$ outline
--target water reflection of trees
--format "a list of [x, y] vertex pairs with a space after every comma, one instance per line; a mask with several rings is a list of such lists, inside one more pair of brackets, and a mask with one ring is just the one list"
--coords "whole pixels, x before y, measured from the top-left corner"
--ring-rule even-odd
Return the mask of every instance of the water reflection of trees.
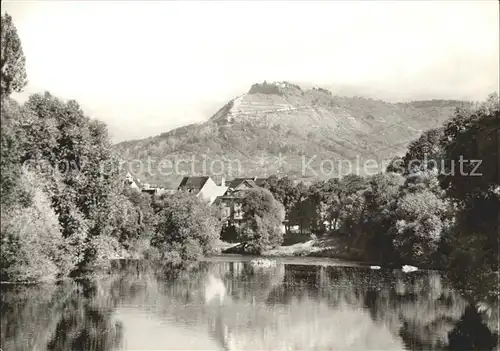
[[493, 350], [498, 344], [498, 333], [492, 333], [481, 317], [473, 306], [468, 306], [465, 311], [462, 317], [455, 327], [450, 333], [450, 341], [449, 345], [451, 350], [463, 351], [474, 350]]
[[[336, 311], [345, 314], [342, 318], [346, 321], [361, 310], [366, 311], [375, 323], [388, 329], [393, 336], [402, 340], [406, 348], [414, 350], [444, 349], [468, 328], [473, 335], [475, 327], [462, 321], [467, 307], [471, 304], [436, 272], [417, 272], [413, 274], [404, 274], [399, 271], [376, 271], [365, 269], [291, 265], [282, 265], [269, 269], [256, 269], [244, 262], [225, 262], [215, 264], [205, 263], [188, 271], [178, 272], [175, 277], [164, 277], [165, 281], [153, 283], [157, 286], [153, 294], [149, 290], [149, 296], [155, 296], [155, 302], [161, 306], [162, 312], [177, 321], [196, 324], [205, 319], [210, 325], [211, 331], [219, 338], [237, 335], [242, 339], [245, 334], [249, 340], [256, 337], [269, 339], [272, 333], [283, 335], [288, 330], [297, 330], [290, 327], [294, 323], [303, 321], [310, 326], [313, 321], [322, 320], [323, 326], [315, 329], [314, 333], [330, 333], [336, 317], [331, 316]], [[203, 291], [209, 274], [222, 280], [227, 289], [227, 297], [222, 308], [217, 304], [200, 308], [204, 304]], [[360, 329], [359, 325], [344, 323], [347, 328]], [[310, 334], [311, 338], [321, 338], [317, 335]], [[149, 278], [152, 283], [157, 278]]]
[[112, 313], [118, 301], [119, 296], [117, 296], [115, 286], [106, 282], [94, 282], [84, 281], [80, 283], [80, 290], [68, 301], [56, 327], [55, 331], [50, 341], [47, 345], [47, 350], [85, 350], [102, 351], [115, 349], [120, 346], [123, 335], [122, 326], [120, 322], [111, 320]]
[[[494, 304], [490, 309], [493, 313], [480, 315], [473, 306], [474, 301], [453, 289], [448, 281], [435, 272], [416, 272], [408, 275], [398, 271], [377, 271], [361, 268], [281, 265], [268, 269], [256, 269], [244, 262], [203, 263], [183, 271], [167, 271], [141, 261], [125, 262], [115, 262], [114, 273], [103, 280], [72, 282], [42, 288], [26, 286], [2, 286], [1, 347], [5, 349], [96, 350], [109, 350], [119, 346], [125, 330], [112, 315], [117, 306], [131, 305], [187, 325], [206, 324], [209, 332], [225, 349], [275, 349], [279, 347], [337, 349], [406, 349], [417, 350], [462, 349], [474, 350], [491, 349], [496, 344], [495, 323], [499, 318]], [[210, 277], [214, 277], [226, 287], [225, 299], [207, 302], [203, 296]]]
[[[468, 307], [472, 303], [455, 290], [436, 272], [420, 272], [408, 275], [401, 272], [375, 271], [364, 269], [289, 265], [285, 267], [284, 278], [282, 284], [276, 285], [268, 291], [267, 303], [273, 305], [291, 305], [297, 302], [308, 306], [307, 311], [314, 311], [317, 306], [333, 310], [350, 306], [355, 310], [361, 308], [367, 310], [374, 322], [387, 326], [394, 336], [402, 339], [406, 348], [413, 350], [433, 350], [446, 349], [465, 337], [471, 350], [481, 350], [495, 344], [496, 336], [493, 330], [488, 329], [486, 323], [473, 307]], [[254, 310], [247, 313], [258, 317], [257, 329], [276, 328], [275, 318], [264, 318], [265, 313], [261, 314]], [[463, 335], [483, 334], [482, 340], [492, 340], [488, 345], [486, 341], [480, 344], [472, 338]], [[247, 279], [263, 279], [255, 277], [248, 268]], [[307, 319], [307, 312], [294, 316], [300, 319]], [[226, 316], [226, 325], [231, 325], [231, 318]], [[275, 316], [280, 314], [279, 308], [274, 308]], [[310, 316], [309, 321], [316, 320], [317, 316]], [[252, 292], [246, 291], [244, 295], [249, 296]], [[477, 318], [465, 317], [474, 314]], [[253, 286], [261, 286], [255, 282]], [[248, 322], [245, 327], [250, 327]]]
[[56, 286], [50, 285], [39, 287], [24, 285], [2, 285], [1, 298], [1, 312], [0, 347], [4, 350], [27, 350], [36, 349], [43, 350], [51, 336], [66, 302], [72, 290], [72, 286]]
[[[438, 272], [417, 272], [413, 274], [404, 274], [398, 271], [393, 272], [352, 269], [343, 269], [331, 268], [326, 285], [333, 286], [348, 286], [346, 293], [351, 295], [351, 301], [355, 301], [360, 295], [360, 291], [363, 298], [363, 306], [369, 310], [374, 321], [385, 324], [395, 335], [399, 335], [404, 342], [406, 348], [412, 350], [424, 350], [455, 349], [458, 336], [481, 334], [488, 340], [494, 340], [496, 337], [494, 328], [487, 329], [485, 315], [481, 316], [473, 306], [473, 301], [467, 299], [450, 285]], [[483, 350], [486, 344], [480, 344], [469, 339], [469, 350]], [[476, 319], [470, 317], [463, 321], [467, 313], [476, 316]], [[461, 332], [456, 333], [458, 326]]]
[[71, 282], [49, 286], [13, 286], [5, 287], [2, 292], [2, 324], [1, 345], [4, 350], [93, 350], [97, 351], [114, 349], [120, 345], [122, 333], [120, 324], [111, 318], [111, 313], [114, 306], [113, 297], [110, 293], [109, 286], [103, 287], [97, 282], [93, 283]]

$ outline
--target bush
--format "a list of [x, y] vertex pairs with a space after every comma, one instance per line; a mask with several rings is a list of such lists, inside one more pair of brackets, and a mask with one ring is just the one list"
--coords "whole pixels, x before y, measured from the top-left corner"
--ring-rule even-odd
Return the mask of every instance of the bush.
[[275, 200], [271, 192], [265, 189], [253, 189], [248, 191], [243, 200], [242, 206], [243, 214], [243, 222], [239, 232], [240, 241], [257, 253], [279, 246], [283, 241], [283, 233], [282, 229], [285, 216], [284, 206], [279, 202]]
[[399, 254], [410, 262], [418, 264], [424, 263], [428, 263], [438, 248], [442, 232], [445, 229], [446, 223], [443, 219], [446, 209], [446, 203], [429, 190], [424, 190], [417, 193], [413, 193], [407, 194], [398, 200], [395, 212], [397, 219], [395, 227], [397, 233], [393, 242], [396, 250]]
[[2, 280], [19, 281], [32, 281], [51, 280], [60, 275], [66, 274], [73, 269], [75, 260], [68, 249], [68, 242], [62, 237], [57, 216], [51, 207], [49, 199], [43, 190], [43, 184], [38, 177], [31, 173], [26, 172], [21, 175], [19, 187], [29, 196], [30, 202], [27, 206], [17, 205], [1, 214], [2, 252], [0, 261]]
[[187, 261], [195, 261], [200, 259], [200, 257], [213, 251], [219, 238], [220, 228], [220, 223], [211, 212], [208, 204], [204, 202], [195, 196], [183, 193], [178, 193], [170, 196], [166, 195], [155, 203], [157, 220], [155, 225], [153, 237], [151, 243], [159, 252], [160, 258], [167, 263], [177, 264]]

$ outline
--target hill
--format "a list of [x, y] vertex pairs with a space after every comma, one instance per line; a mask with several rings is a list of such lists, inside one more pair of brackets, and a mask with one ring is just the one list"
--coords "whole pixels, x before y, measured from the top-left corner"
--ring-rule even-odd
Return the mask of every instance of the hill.
[[403, 153], [408, 143], [418, 137], [422, 131], [436, 127], [451, 116], [456, 108], [470, 103], [461, 101], [445, 100], [417, 101], [405, 103], [393, 103], [359, 97], [347, 97], [335, 96], [329, 91], [321, 88], [303, 89], [296, 85], [286, 82], [254, 84], [247, 93], [231, 100], [204, 123], [188, 125], [147, 139], [122, 142], [115, 146], [119, 154], [130, 163], [133, 172], [144, 180], [151, 182], [165, 182], [168, 178], [175, 183], [184, 174], [198, 174], [234, 176], [268, 176], [272, 174], [286, 174], [294, 178], [314, 178], [325, 179], [348, 171], [348, 161], [356, 170], [356, 163], [362, 166], [364, 161], [372, 158], [382, 170], [383, 162]]

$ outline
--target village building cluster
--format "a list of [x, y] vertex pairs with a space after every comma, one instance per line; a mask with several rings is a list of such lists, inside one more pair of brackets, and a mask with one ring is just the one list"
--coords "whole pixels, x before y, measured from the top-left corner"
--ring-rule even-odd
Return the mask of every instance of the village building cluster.
[[247, 190], [262, 187], [267, 178], [252, 177], [242, 178], [236, 178], [227, 183], [223, 177], [219, 182], [214, 181], [210, 176], [188, 176], [184, 177], [176, 189], [168, 189], [160, 186], [156, 186], [146, 183], [141, 183], [141, 181], [130, 173], [126, 173], [125, 182], [130, 188], [155, 196], [160, 196], [164, 194], [172, 194], [178, 192], [187, 192], [199, 197], [208, 202], [210, 206], [217, 208], [221, 219], [225, 225], [230, 225], [238, 226], [243, 219], [242, 204], [243, 199]]

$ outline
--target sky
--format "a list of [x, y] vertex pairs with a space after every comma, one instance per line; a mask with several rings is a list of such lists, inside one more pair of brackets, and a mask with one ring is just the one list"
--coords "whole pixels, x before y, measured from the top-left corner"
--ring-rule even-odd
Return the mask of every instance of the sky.
[[349, 1], [242, 1], [70, 1], [66, 0], [38, 1], [2, 1], [2, 10], [13, 17], [26, 56], [29, 84], [17, 98], [22, 101], [30, 94], [47, 90], [61, 98], [77, 100], [88, 115], [107, 122], [113, 142], [153, 136], [183, 125], [206, 120], [229, 100], [248, 91], [252, 84], [263, 81], [287, 81], [331, 88], [338, 94], [347, 93], [393, 101], [440, 98], [482, 100], [499, 87], [499, 6], [497, 0], [479, 1]]

